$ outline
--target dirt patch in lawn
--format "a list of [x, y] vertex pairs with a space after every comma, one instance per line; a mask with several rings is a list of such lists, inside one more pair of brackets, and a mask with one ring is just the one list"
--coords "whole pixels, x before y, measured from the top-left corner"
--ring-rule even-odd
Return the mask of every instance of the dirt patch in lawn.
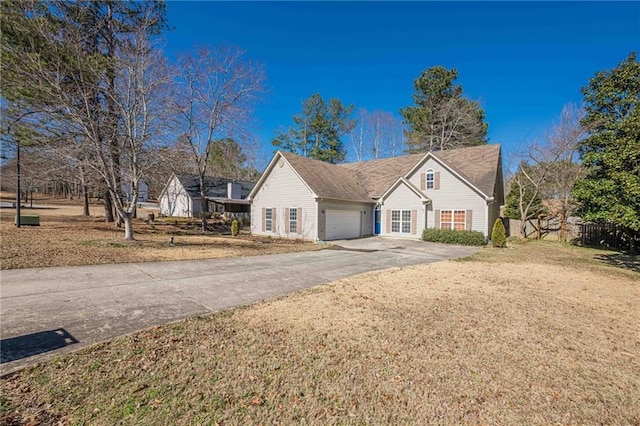
[[148, 330], [70, 354], [1, 380], [3, 419], [4, 423], [173, 424], [542, 424], [640, 424], [640, 274], [612, 266], [598, 258], [612, 253], [549, 243], [532, 243], [505, 250], [484, 249], [465, 261], [452, 261], [365, 274], [268, 302]]
[[139, 219], [135, 219], [134, 225], [135, 241], [124, 241], [124, 230], [104, 222], [102, 205], [91, 205], [91, 217], [81, 217], [81, 207], [77, 205], [54, 204], [47, 208], [23, 209], [23, 214], [40, 214], [40, 226], [15, 228], [13, 221], [15, 212], [11, 209], [3, 209], [0, 213], [0, 265], [2, 269], [118, 263], [214, 258], [271, 254], [323, 249], [325, 245], [290, 240], [250, 237], [245, 229], [238, 238], [220, 234], [229, 234], [228, 226], [213, 222], [211, 227], [218, 231], [202, 235], [197, 223], [184, 221], [157, 221], [148, 224], [145, 220], [149, 211], [140, 208]]

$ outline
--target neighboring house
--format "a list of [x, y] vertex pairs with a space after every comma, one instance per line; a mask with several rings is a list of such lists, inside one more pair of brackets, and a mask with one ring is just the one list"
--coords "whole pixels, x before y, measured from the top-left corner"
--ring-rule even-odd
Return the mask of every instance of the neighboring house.
[[[148, 184], [141, 180], [138, 184], [138, 192], [137, 203], [147, 202], [149, 198], [148, 191]], [[122, 187], [123, 197], [125, 202], [130, 202], [132, 195], [132, 186], [130, 182], [123, 182]]]
[[335, 165], [285, 152], [277, 152], [249, 195], [252, 205], [251, 229], [253, 234], [309, 240], [332, 240], [375, 235], [420, 238], [425, 228], [437, 228], [479, 231], [488, 236], [504, 202], [501, 151], [499, 144], [474, 147]]
[[[206, 176], [205, 181], [205, 197], [207, 201], [207, 213], [219, 213], [228, 218], [250, 218], [250, 204], [247, 198], [255, 183], [224, 178]], [[202, 212], [202, 207], [200, 189], [200, 180], [198, 175], [188, 174], [176, 174], [174, 172], [159, 196], [160, 214], [165, 216], [188, 217], [200, 216]]]

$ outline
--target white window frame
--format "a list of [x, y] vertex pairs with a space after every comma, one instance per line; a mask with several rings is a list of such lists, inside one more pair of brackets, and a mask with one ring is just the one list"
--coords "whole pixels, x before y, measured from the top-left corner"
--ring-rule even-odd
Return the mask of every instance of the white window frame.
[[[466, 230], [466, 210], [440, 210], [440, 227], [441, 229]], [[443, 216], [446, 212], [451, 214], [451, 221], [443, 221]], [[456, 221], [456, 213], [463, 213], [463, 221]], [[461, 226], [457, 229], [456, 225], [460, 225]]]
[[293, 234], [297, 234], [298, 232], [298, 208], [289, 208], [289, 233]]
[[395, 209], [390, 211], [391, 217], [391, 233], [411, 234], [411, 221], [412, 211], [410, 210]]
[[265, 208], [265, 231], [268, 232], [273, 232], [273, 208]]
[[433, 169], [428, 169], [425, 175], [425, 188], [428, 189], [434, 189], [435, 185], [435, 173]]

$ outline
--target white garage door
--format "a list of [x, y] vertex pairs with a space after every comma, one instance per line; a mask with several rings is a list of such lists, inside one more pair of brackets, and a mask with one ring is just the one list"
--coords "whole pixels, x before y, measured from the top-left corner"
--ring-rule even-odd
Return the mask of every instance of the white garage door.
[[331, 240], [353, 238], [360, 237], [361, 217], [360, 211], [336, 210], [326, 210], [326, 240]]

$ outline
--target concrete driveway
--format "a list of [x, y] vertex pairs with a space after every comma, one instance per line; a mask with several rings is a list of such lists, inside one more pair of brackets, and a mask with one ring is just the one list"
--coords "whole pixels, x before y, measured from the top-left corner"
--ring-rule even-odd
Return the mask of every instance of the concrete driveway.
[[371, 238], [335, 241], [329, 250], [252, 257], [183, 261], [10, 270], [0, 272], [0, 356], [0, 374], [4, 375], [28, 365], [92, 344], [156, 325], [160, 325], [197, 315], [201, 315], [274, 297], [368, 271], [433, 262], [470, 255], [478, 248], [443, 245], [410, 240]]

